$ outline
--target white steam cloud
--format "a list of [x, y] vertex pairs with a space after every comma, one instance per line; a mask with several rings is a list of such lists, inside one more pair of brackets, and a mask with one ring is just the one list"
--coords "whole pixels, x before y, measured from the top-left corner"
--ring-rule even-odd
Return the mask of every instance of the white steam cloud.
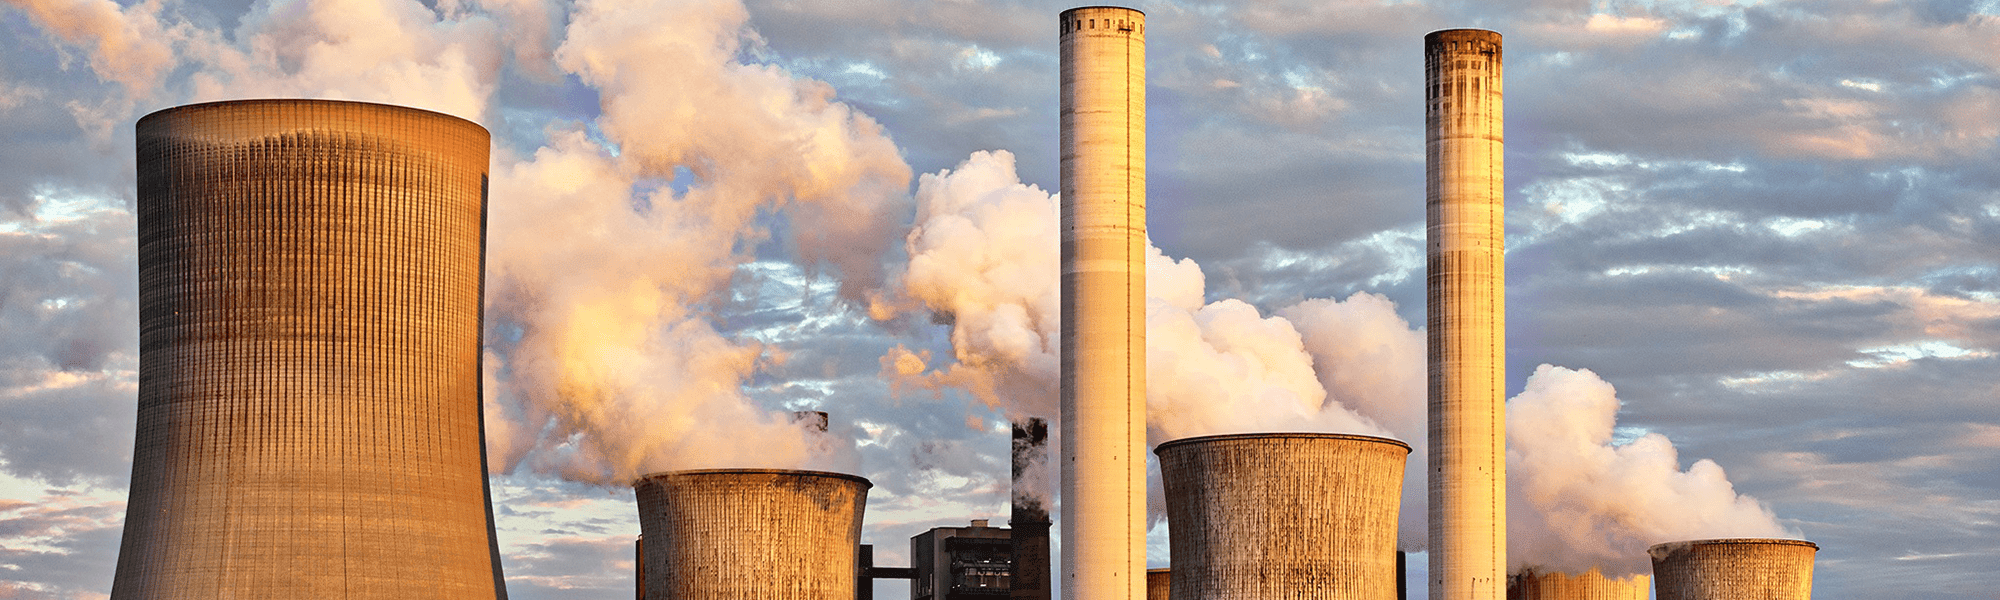
[[[1151, 443], [1199, 435], [1269, 431], [1327, 431], [1397, 437], [1416, 446], [1413, 494], [1405, 493], [1404, 546], [1419, 549], [1424, 541], [1422, 477], [1424, 362], [1423, 335], [1395, 314], [1393, 303], [1380, 296], [1359, 293], [1344, 301], [1309, 300], [1268, 315], [1236, 299], [1205, 303], [1205, 278], [1193, 260], [1174, 260], [1151, 247], [1148, 260], [1148, 423]], [[1060, 340], [1058, 203], [1050, 193], [1020, 183], [1009, 152], [976, 152], [956, 168], [919, 177], [917, 217], [906, 244], [910, 265], [891, 292], [878, 297], [873, 311], [878, 320], [918, 312], [951, 326], [951, 360], [899, 348], [883, 358], [884, 378], [914, 389], [960, 388], [1013, 415], [1055, 417]]]
[[855, 471], [853, 451], [791, 422], [788, 414], [758, 407], [742, 390], [754, 372], [783, 357], [756, 343], [718, 332], [711, 309], [727, 293], [735, 268], [753, 258], [745, 252], [768, 235], [758, 215], [775, 212], [814, 225], [792, 241], [801, 254], [835, 270], [853, 299], [876, 278], [909, 170], [877, 123], [834, 101], [827, 85], [735, 59], [748, 31], [746, 11], [735, 2], [656, 3], [603, 0], [581, 3], [556, 58], [562, 67], [597, 88], [602, 98], [601, 142], [578, 130], [557, 135], [555, 143], [497, 174], [493, 224], [493, 320], [519, 332], [513, 343], [498, 343], [488, 365], [500, 373], [500, 387], [489, 405], [489, 429], [499, 470], [521, 463], [576, 480], [619, 486], [649, 471], [702, 467], [801, 467]]
[[715, 324], [735, 273], [778, 220], [811, 223], [784, 241], [805, 267], [840, 279], [844, 299], [857, 301], [882, 278], [881, 264], [907, 203], [908, 168], [879, 124], [834, 100], [830, 86], [736, 59], [754, 36], [743, 4], [734, 0], [623, 1], [449, 0], [430, 5], [414, 0], [259, 0], [232, 30], [200, 26], [181, 19], [167, 0], [148, 0], [127, 6], [106, 0], [1, 0], [21, 9], [56, 42], [85, 52], [92, 72], [124, 93], [96, 105], [70, 105], [79, 125], [103, 140], [136, 117], [135, 108], [250, 97], [295, 97], [375, 101], [419, 107], [490, 123], [496, 85], [509, 63], [533, 80], [558, 84], [569, 74], [596, 91], [603, 111], [592, 123], [552, 126], [545, 146], [522, 158], [496, 147], [490, 219], [486, 409], [491, 466], [502, 473], [523, 465], [578, 481], [619, 486], [648, 471], [700, 467], [799, 467], [855, 470], [855, 453], [831, 436], [799, 425], [786, 412], [762, 408], [741, 390], [753, 375], [783, 359], [781, 351], [723, 333]]
[[1756, 499], [1737, 494], [1720, 466], [1706, 458], [1681, 471], [1676, 450], [1665, 436], [1650, 433], [1621, 446], [1612, 441], [1619, 402], [1613, 387], [1590, 371], [1541, 365], [1527, 381], [1525, 390], [1507, 404], [1509, 504], [1508, 529], [1510, 569], [1583, 573], [1597, 567], [1610, 576], [1650, 572], [1647, 548], [1661, 542], [1730, 537], [1798, 537], [1780, 526], [1772, 512]]

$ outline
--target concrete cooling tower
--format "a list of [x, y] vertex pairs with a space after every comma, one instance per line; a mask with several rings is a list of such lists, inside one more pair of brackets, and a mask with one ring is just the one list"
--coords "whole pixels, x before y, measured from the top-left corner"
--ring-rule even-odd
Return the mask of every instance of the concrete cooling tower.
[[857, 552], [869, 481], [854, 475], [801, 470], [724, 469], [664, 472], [647, 475], [634, 483], [645, 550], [643, 556], [647, 600], [850, 600], [855, 597]]
[[488, 497], [481, 411], [481, 318], [489, 132], [470, 121], [417, 109], [367, 103], [311, 100], [250, 100], [189, 105], [151, 113], [136, 124], [140, 355], [137, 425], [128, 511], [111, 596], [117, 599], [311, 598], [456, 599], [505, 598]]
[[1094, 6], [1065, 10], [1059, 17], [1060, 110], [1061, 360], [1060, 376], [1062, 597], [1078, 600], [1137, 600], [1144, 595], [1146, 486], [1146, 239], [1145, 14], [1129, 8]]
[[1503, 596], [1506, 558], [1504, 411], [1505, 374], [1504, 157], [1501, 35], [1486, 30], [1452, 29], [1429, 33], [1425, 38], [1427, 162], [1427, 268], [1429, 380], [1429, 597], [1433, 600], [1494, 600]]
[[1557, 572], [1540, 572], [1529, 570], [1510, 576], [1507, 595], [1508, 600], [1650, 600], [1651, 578], [1646, 575], [1634, 575], [1615, 579], [1606, 577], [1596, 568], [1579, 576]]
[[1814, 561], [1818, 545], [1804, 540], [1761, 538], [1738, 538], [1662, 543], [1649, 548], [1659, 600], [1809, 600], [1811, 596]]
[[1315, 433], [1272, 433], [1207, 436], [1170, 441], [1158, 446], [1169, 524], [1173, 600], [1258, 600], [1272, 598], [1304, 599], [1391, 600], [1397, 597], [1396, 539], [1403, 469], [1411, 447], [1397, 440], [1367, 436]]

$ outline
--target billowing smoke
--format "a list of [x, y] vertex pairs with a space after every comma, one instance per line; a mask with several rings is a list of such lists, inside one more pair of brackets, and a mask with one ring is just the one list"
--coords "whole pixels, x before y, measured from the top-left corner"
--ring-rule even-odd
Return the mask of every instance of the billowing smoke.
[[[1397, 437], [1423, 448], [1423, 334], [1398, 317], [1387, 298], [1360, 293], [1344, 301], [1309, 300], [1268, 315], [1239, 300], [1206, 301], [1202, 269], [1193, 260], [1174, 260], [1151, 247], [1148, 260], [1148, 423], [1151, 443], [1199, 435], [1268, 431], [1331, 431]], [[1055, 417], [1060, 339], [1058, 204], [1051, 193], [1020, 183], [1009, 152], [976, 152], [954, 169], [919, 177], [917, 218], [906, 243], [911, 265], [891, 292], [877, 299], [874, 312], [880, 320], [915, 312], [950, 325], [951, 358], [898, 349], [883, 358], [884, 377], [912, 388], [960, 388], [1011, 414]], [[1406, 509], [1407, 547], [1419, 548], [1424, 538], [1421, 480], [1423, 459], [1416, 458], [1415, 510]]]
[[[399, 103], [483, 121], [506, 55], [499, 25], [516, 25], [510, 18], [495, 19], [455, 2], [443, 2], [439, 11], [414, 0], [318, 0], [295, 2], [257, 1], [233, 30], [200, 27], [154, 0], [123, 6], [109, 0], [5, 0], [25, 10], [56, 41], [86, 51], [92, 71], [102, 80], [118, 84], [123, 93], [92, 104], [72, 102], [67, 107], [80, 126], [101, 143], [108, 143], [113, 129], [131, 123], [135, 110], [206, 101], [266, 97], [299, 97]], [[167, 83], [166, 75], [187, 67], [188, 77]]]
[[576, 480], [621, 485], [648, 471], [698, 467], [798, 467], [855, 470], [852, 448], [829, 454], [831, 442], [745, 396], [743, 383], [782, 356], [762, 345], [718, 332], [713, 312], [728, 290], [736, 267], [754, 258], [747, 252], [770, 234], [760, 215], [777, 214], [812, 223], [811, 233], [789, 240], [799, 252], [842, 278], [851, 299], [874, 280], [910, 172], [877, 123], [832, 100], [829, 86], [734, 59], [748, 35], [745, 10], [734, 2], [657, 3], [604, 0], [580, 4], [557, 56], [560, 66], [598, 89], [602, 99], [601, 140], [581, 130], [558, 133], [554, 144], [498, 172], [493, 216], [491, 317], [502, 338], [490, 358], [501, 384], [488, 408], [497, 466], [505, 471], [520, 462]]
[[1584, 573], [1595, 567], [1612, 576], [1649, 572], [1648, 546], [1661, 542], [1728, 537], [1798, 537], [1780, 526], [1772, 512], [1756, 499], [1737, 494], [1720, 466], [1706, 458], [1681, 471], [1676, 450], [1664, 435], [1650, 433], [1624, 444], [1614, 444], [1615, 417], [1620, 404], [1613, 387], [1592, 372], [1541, 365], [1527, 381], [1525, 390], [1507, 404], [1509, 505], [1508, 530], [1510, 569]]
[[[71, 105], [80, 124], [103, 139], [135, 117], [136, 108], [247, 97], [282, 96], [387, 102], [434, 110], [488, 123], [499, 75], [510, 63], [534, 80], [557, 83], [571, 75], [596, 92], [603, 112], [593, 122], [552, 125], [546, 145], [523, 157], [496, 143], [488, 247], [487, 424], [492, 467], [505, 473], [521, 465], [580, 481], [619, 486], [648, 471], [684, 467], [772, 466], [853, 469], [855, 459], [838, 426], [830, 436], [799, 425], [784, 411], [763, 409], [741, 390], [754, 374], [785, 359], [780, 351], [724, 332], [716, 326], [735, 274], [761, 243], [780, 242], [815, 276], [836, 277], [848, 302], [879, 286], [881, 262], [907, 203], [908, 168], [879, 124], [835, 101], [830, 86], [737, 59], [750, 32], [744, 7], [734, 0], [632, 1], [450, 0], [430, 5], [414, 0], [259, 0], [231, 30], [199, 27], [153, 0], [125, 6], [106, 0], [5, 0], [21, 8], [59, 43], [82, 49], [99, 79], [118, 84], [125, 95], [95, 106]], [[771, 227], [788, 219], [813, 224], [782, 240], [769, 240]], [[164, 86], [165, 76], [182, 68], [189, 76]]]
[[897, 384], [935, 390], [950, 387], [964, 389], [991, 406], [1004, 409], [1015, 420], [1036, 416], [1051, 418], [1057, 413], [1060, 339], [1058, 215], [1051, 194], [1019, 182], [1011, 152], [977, 152], [953, 170], [918, 177], [916, 217], [905, 244], [910, 259], [896, 290], [875, 299], [870, 314], [881, 321], [915, 310], [929, 311], [929, 318], [951, 325], [952, 360], [944, 361], [899, 347], [883, 358], [884, 377]]

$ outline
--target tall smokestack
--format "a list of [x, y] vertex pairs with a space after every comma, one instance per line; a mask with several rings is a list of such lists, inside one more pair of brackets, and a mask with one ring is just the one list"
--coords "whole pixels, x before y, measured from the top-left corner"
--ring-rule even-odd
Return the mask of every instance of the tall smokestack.
[[1502, 70], [1501, 35], [1491, 31], [1455, 28], [1426, 35], [1427, 206], [1429, 401], [1429, 507], [1430, 599], [1435, 600], [1496, 600], [1505, 593], [1505, 492], [1504, 403], [1505, 381]]
[[1048, 493], [1047, 420], [1031, 416], [1024, 421], [1014, 422], [1012, 428], [1012, 461], [1011, 528], [1013, 569], [1010, 579], [1010, 599], [1015, 600], [1050, 600], [1052, 596], [1049, 533], [1051, 525], [1047, 505]]
[[725, 469], [653, 473], [634, 483], [644, 544], [644, 588], [647, 600], [729, 600], [747, 598], [778, 600], [851, 600], [855, 597], [857, 551], [869, 480], [853, 475], [801, 470]]
[[1557, 572], [1538, 572], [1530, 569], [1509, 577], [1507, 596], [1508, 600], [1646, 600], [1650, 598], [1651, 578], [1646, 575], [1636, 575], [1615, 579], [1604, 576], [1601, 570], [1593, 569], [1582, 575], [1573, 575]]
[[1061, 419], [1062, 439], [1063, 596], [1072, 600], [1138, 600], [1144, 596], [1145, 444], [1146, 415], [1145, 326], [1145, 54], [1143, 13], [1129, 8], [1096, 6], [1071, 9], [1060, 14], [1061, 243], [1062, 249]]
[[1649, 548], [1659, 600], [1733, 600], [1751, 598], [1762, 600], [1810, 600], [1816, 545], [1805, 540], [1762, 538], [1737, 538], [1663, 543]]
[[1172, 600], [1250, 600], [1268, 598], [1321, 598], [1335, 600], [1388, 600], [1396, 597], [1396, 540], [1403, 472], [1411, 448], [1402, 442], [1380, 437], [1319, 433], [1273, 433], [1206, 436], [1164, 442], [1157, 447], [1165, 490], [1172, 558]]

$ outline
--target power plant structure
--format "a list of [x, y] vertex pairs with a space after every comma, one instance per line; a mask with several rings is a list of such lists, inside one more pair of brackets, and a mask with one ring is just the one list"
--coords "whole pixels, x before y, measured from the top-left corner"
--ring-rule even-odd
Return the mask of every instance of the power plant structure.
[[869, 481], [859, 476], [817, 471], [766, 469], [716, 469], [662, 472], [646, 475], [634, 483], [644, 544], [642, 555], [645, 597], [650, 600], [717, 600], [751, 598], [778, 600], [850, 600], [855, 597], [859, 538]]
[[1094, 6], [1060, 12], [1060, 195], [1062, 323], [1060, 393], [1063, 597], [1073, 600], [1139, 600], [1144, 596], [1146, 485], [1146, 279], [1146, 113], [1144, 13], [1129, 8]]
[[1274, 598], [1345, 600], [1392, 600], [1398, 597], [1397, 532], [1404, 465], [1412, 448], [1401, 441], [1379, 437], [1323, 433], [1268, 433], [1207, 436], [1168, 441], [1156, 448], [1165, 489], [1171, 552], [1171, 599], [1176, 600], [1250, 600]]
[[1171, 568], [1155, 568], [1146, 570], [1146, 600], [1170, 600], [1171, 594]]
[[1010, 597], [1013, 566], [1011, 530], [991, 527], [988, 520], [971, 520], [971, 527], [942, 527], [934, 528], [911, 538], [911, 557], [914, 574], [911, 591], [911, 600], [998, 600]]
[[140, 352], [138, 407], [130, 495], [111, 597], [119, 599], [308, 598], [505, 598], [486, 477], [481, 389], [483, 261], [489, 133], [468, 120], [407, 107], [327, 100], [245, 100], [185, 105], [148, 114], [136, 126]]
[[1047, 420], [1036, 417], [1029, 417], [1011, 423], [1011, 475], [1010, 514], [1012, 574], [1009, 588], [1011, 600], [1052, 600], [1050, 537], [1051, 524], [1047, 504], [1050, 491], [1047, 487], [1049, 465]]
[[1650, 600], [1651, 579], [1648, 575], [1638, 574], [1620, 578], [1606, 577], [1600, 569], [1594, 568], [1584, 574], [1576, 575], [1559, 572], [1544, 572], [1528, 569], [1510, 576], [1507, 595], [1508, 600]]
[[1505, 310], [1502, 46], [1499, 33], [1473, 29], [1448, 29], [1425, 36], [1427, 164], [1427, 281], [1429, 497], [1429, 597], [1433, 600], [1498, 600], [1505, 592]]
[[1817, 544], [1805, 540], [1766, 538], [1735, 538], [1663, 543], [1649, 548], [1658, 600], [1733, 600], [1751, 598], [1762, 600], [1810, 600]]

